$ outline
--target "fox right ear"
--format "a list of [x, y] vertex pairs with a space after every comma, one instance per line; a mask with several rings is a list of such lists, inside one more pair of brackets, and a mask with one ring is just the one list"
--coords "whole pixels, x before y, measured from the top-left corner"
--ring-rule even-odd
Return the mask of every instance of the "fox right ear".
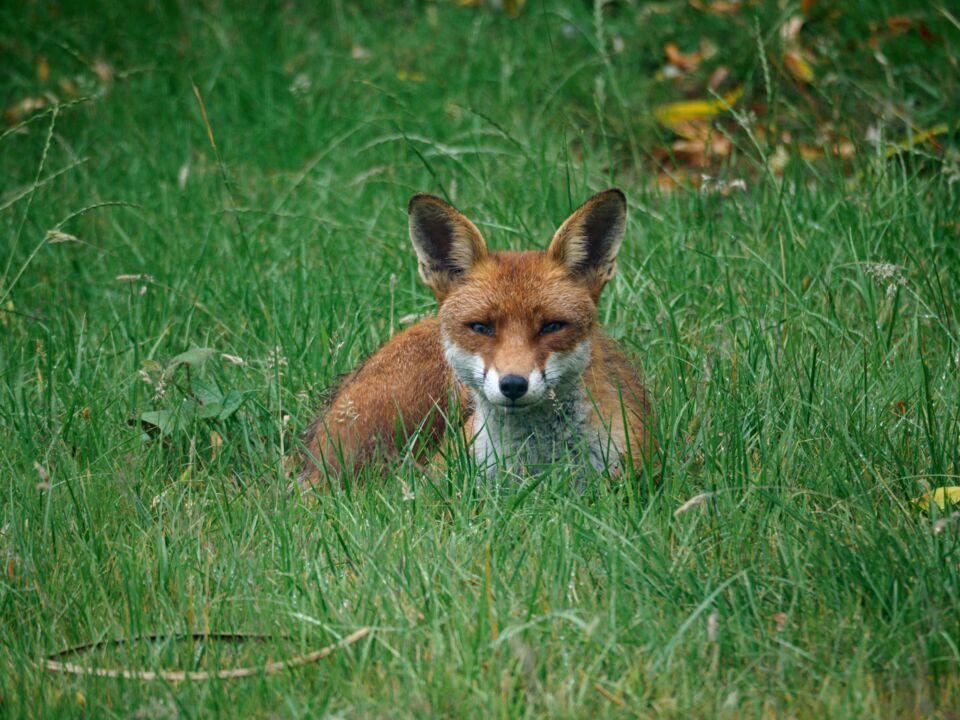
[[474, 224], [455, 208], [439, 198], [428, 194], [416, 194], [409, 201], [408, 208], [410, 237], [418, 257], [419, 272], [424, 281], [433, 291], [438, 300], [442, 301], [475, 263], [487, 256], [487, 247], [481, 234]]
[[610, 188], [591, 197], [566, 220], [556, 232], [547, 250], [547, 255], [567, 269], [569, 273], [587, 286], [596, 301], [604, 285], [614, 274], [616, 266], [616, 257], [624, 235], [627, 215], [627, 203], [623, 192], [616, 188]]

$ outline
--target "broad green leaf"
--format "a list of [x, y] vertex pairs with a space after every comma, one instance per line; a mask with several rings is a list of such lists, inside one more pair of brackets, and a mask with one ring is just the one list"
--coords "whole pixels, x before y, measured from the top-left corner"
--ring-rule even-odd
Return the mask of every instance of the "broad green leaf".
[[167, 367], [173, 367], [184, 364], [193, 367], [200, 367], [211, 357], [217, 352], [212, 348], [194, 348], [173, 357]]

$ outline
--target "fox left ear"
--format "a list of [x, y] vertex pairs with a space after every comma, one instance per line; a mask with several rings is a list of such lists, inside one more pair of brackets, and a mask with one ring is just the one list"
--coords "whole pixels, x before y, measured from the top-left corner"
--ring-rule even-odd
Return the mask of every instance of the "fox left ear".
[[487, 256], [487, 247], [481, 234], [474, 224], [455, 208], [436, 196], [425, 194], [416, 194], [409, 200], [408, 208], [410, 237], [418, 258], [420, 275], [441, 302], [467, 275], [472, 267]]
[[627, 213], [625, 193], [614, 187], [594, 195], [576, 210], [557, 230], [547, 250], [547, 256], [567, 268], [571, 275], [587, 285], [594, 299], [598, 298], [603, 287], [615, 273], [616, 257], [624, 235]]

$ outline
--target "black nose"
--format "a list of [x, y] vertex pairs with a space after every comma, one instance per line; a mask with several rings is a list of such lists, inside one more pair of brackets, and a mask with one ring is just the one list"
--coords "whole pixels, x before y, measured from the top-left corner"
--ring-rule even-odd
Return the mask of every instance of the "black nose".
[[499, 383], [500, 391], [508, 398], [512, 400], [516, 400], [523, 396], [527, 391], [528, 387], [528, 382], [524, 377], [513, 374], [502, 376]]

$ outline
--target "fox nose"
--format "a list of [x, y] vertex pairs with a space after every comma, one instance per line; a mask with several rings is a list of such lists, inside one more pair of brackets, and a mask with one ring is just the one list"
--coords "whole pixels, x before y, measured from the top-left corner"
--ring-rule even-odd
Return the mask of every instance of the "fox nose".
[[499, 388], [503, 395], [512, 400], [516, 400], [523, 396], [528, 390], [528, 381], [524, 377], [513, 374], [502, 376], [499, 383]]

